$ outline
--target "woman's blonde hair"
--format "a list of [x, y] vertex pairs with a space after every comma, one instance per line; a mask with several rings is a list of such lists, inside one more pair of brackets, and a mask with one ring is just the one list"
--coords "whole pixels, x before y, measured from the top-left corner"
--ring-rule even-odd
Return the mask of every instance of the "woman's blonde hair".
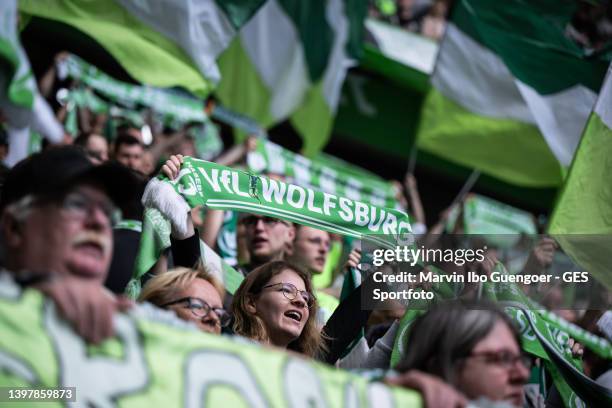
[[[264, 286], [268, 284], [273, 277], [287, 270], [294, 272], [303, 280], [307, 291], [313, 294], [313, 288], [310, 275], [300, 268], [285, 261], [273, 261], [262, 265], [249, 273], [235, 292], [232, 305], [232, 311], [235, 319], [233, 328], [236, 333], [261, 342], [268, 341], [268, 335], [262, 321], [258, 316], [248, 312], [247, 304], [259, 296]], [[321, 333], [316, 324], [318, 308], [317, 302], [313, 295], [314, 302], [309, 311], [309, 316], [300, 336], [288, 345], [288, 349], [299, 352], [310, 357], [314, 357], [325, 350]]]
[[189, 286], [196, 279], [202, 279], [212, 284], [219, 294], [223, 301], [225, 290], [223, 284], [203, 265], [198, 265], [196, 269], [192, 269], [183, 267], [174, 268], [153, 277], [144, 286], [138, 299], [139, 302], [147, 301], [158, 306], [174, 301], [180, 292]]

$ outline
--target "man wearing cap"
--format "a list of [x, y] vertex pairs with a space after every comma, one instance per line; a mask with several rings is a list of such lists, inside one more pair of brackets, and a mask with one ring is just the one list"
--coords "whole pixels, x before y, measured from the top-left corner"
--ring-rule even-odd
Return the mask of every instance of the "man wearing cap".
[[4, 266], [20, 285], [36, 287], [51, 297], [68, 320], [72, 322], [77, 332], [87, 340], [96, 343], [113, 334], [112, 317], [115, 310], [126, 307], [126, 302], [110, 294], [103, 286], [112, 256], [112, 225], [119, 215], [113, 202], [118, 202], [123, 194], [133, 187], [131, 173], [121, 165], [110, 163], [94, 167], [78, 148], [67, 146], [55, 148], [33, 155], [19, 163], [9, 172], [1, 192], [0, 209], [0, 227], [5, 256]]

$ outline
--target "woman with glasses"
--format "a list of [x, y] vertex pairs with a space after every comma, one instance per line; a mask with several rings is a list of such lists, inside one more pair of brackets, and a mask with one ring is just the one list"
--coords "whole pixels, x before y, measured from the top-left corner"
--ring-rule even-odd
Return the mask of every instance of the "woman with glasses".
[[402, 372], [414, 370], [435, 375], [454, 387], [469, 399], [477, 399], [483, 397], [493, 401], [503, 401], [517, 407], [523, 406], [524, 394], [523, 387], [528, 379], [530, 364], [530, 359], [522, 353], [519, 333], [505, 313], [493, 305], [481, 302], [458, 302], [454, 301], [436, 305], [412, 324], [405, 346], [406, 354], [395, 370]]
[[316, 356], [321, 350], [322, 345], [321, 334], [316, 325], [316, 318], [318, 307], [313, 292], [310, 276], [299, 268], [284, 261], [274, 261], [265, 264], [255, 269], [248, 274], [234, 295], [232, 310], [235, 319], [234, 326], [235, 333], [258, 341], [262, 343], [299, 352], [310, 357]]
[[144, 287], [138, 301], [147, 301], [165, 309], [173, 310], [181, 319], [194, 322], [202, 331], [220, 335], [221, 328], [227, 326], [231, 320], [230, 314], [223, 309], [223, 298], [225, 291], [222, 284], [210, 273], [205, 268], [201, 267], [197, 269], [179, 268], [172, 269], [151, 278]]

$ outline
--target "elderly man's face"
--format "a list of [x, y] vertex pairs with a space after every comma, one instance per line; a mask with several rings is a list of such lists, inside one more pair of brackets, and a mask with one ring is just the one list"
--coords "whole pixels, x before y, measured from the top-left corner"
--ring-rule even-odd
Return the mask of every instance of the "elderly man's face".
[[6, 237], [9, 261], [12, 253], [16, 259], [9, 262], [14, 269], [72, 275], [104, 282], [109, 266], [112, 254], [112, 228], [110, 216], [114, 208], [105, 194], [98, 188], [86, 184], [76, 187], [62, 199], [56, 202], [42, 203], [35, 202], [25, 209], [21, 217], [17, 216], [20, 225]]

